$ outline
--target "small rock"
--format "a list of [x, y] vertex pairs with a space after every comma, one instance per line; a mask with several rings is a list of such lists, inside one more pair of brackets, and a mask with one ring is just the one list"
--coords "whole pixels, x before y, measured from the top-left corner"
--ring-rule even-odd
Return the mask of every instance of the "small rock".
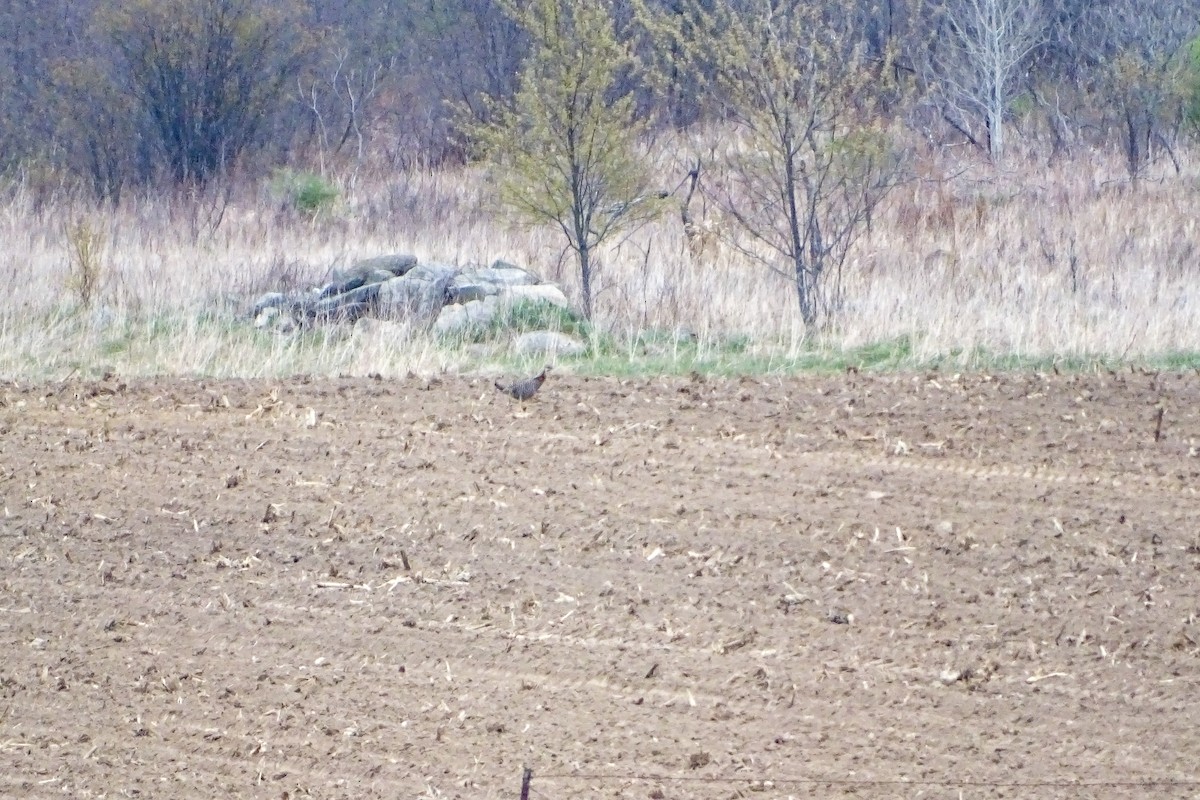
[[950, 685], [960, 680], [962, 676], [962, 674], [959, 670], [947, 669], [941, 672], [939, 676], [939, 681], [945, 685]]
[[587, 348], [583, 343], [565, 334], [547, 330], [526, 333], [520, 336], [514, 341], [513, 348], [519, 355], [539, 355], [574, 356], [583, 354]]
[[539, 284], [537, 285], [519, 285], [510, 287], [506, 293], [506, 297], [514, 302], [519, 300], [544, 301], [561, 308], [569, 308], [569, 301], [560, 288], [551, 284]]
[[853, 614], [843, 609], [834, 609], [829, 612], [828, 618], [831, 623], [848, 625], [852, 623], [854, 618]]
[[442, 308], [432, 327], [436, 333], [445, 335], [459, 332], [467, 328], [470, 322], [468, 314], [464, 305], [447, 305]]
[[250, 317], [257, 318], [265, 309], [272, 308], [277, 308], [287, 304], [288, 300], [287, 296], [280, 292], [270, 292], [260, 296], [255, 303]]
[[508, 287], [526, 285], [534, 285], [541, 282], [539, 278], [528, 271], [502, 261], [495, 261], [491, 268], [482, 269], [473, 273], [478, 279], [492, 283], [500, 284]]
[[275, 320], [280, 314], [280, 309], [275, 306], [268, 306], [257, 312], [254, 319], [254, 328], [263, 329], [270, 327]]

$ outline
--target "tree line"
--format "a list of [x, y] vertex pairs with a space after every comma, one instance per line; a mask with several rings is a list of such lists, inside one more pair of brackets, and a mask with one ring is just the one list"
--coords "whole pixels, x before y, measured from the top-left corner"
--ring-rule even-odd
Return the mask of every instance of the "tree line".
[[[0, 9], [0, 142], [0, 169], [42, 164], [84, 178], [100, 197], [115, 198], [123, 188], [162, 181], [195, 182], [284, 162], [381, 158], [391, 165], [437, 164], [470, 156], [462, 134], [517, 94], [519, 73], [536, 40], [518, 18], [528, 3], [502, 0], [383, 0], [336, 3], [289, 0], [2, 0]], [[936, 144], [964, 142], [999, 160], [1016, 134], [1055, 155], [1081, 145], [1117, 148], [1134, 176], [1157, 156], [1172, 157], [1179, 142], [1200, 124], [1200, 5], [1190, 0], [616, 0], [598, 3], [642, 64], [656, 69], [627, 69], [621, 79], [636, 103], [638, 118], [682, 128], [727, 114], [727, 98], [711, 89], [720, 53], [706, 60], [687, 54], [682, 39], [648, 36], [643, 13], [662, 24], [689, 25], [699, 11], [745, 22], [815, 16], [837, 29], [840, 49], [892, 71], [884, 110]]]

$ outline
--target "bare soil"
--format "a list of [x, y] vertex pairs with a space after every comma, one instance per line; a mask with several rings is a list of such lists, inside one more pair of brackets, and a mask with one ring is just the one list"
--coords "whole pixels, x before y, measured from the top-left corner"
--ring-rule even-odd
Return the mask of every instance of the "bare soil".
[[533, 797], [1197, 797], [1200, 785], [1138, 785], [1200, 779], [1200, 378], [1129, 371], [1096, 375], [850, 375], [779, 380], [589, 379], [556, 375], [524, 406], [493, 390], [490, 380], [104, 381], [0, 388], [0, 797], [517, 797], [523, 764], [533, 769]]

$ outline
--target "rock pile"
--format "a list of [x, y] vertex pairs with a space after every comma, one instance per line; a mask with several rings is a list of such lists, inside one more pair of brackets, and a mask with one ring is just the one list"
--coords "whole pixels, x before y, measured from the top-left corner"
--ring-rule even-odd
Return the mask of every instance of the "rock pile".
[[[398, 254], [367, 259], [334, 276], [334, 280], [309, 292], [287, 294], [271, 291], [255, 301], [252, 313], [256, 327], [286, 334], [303, 327], [339, 322], [354, 323], [366, 317], [426, 326], [440, 334], [460, 333], [473, 326], [484, 327], [507, 305], [522, 300], [548, 303], [568, 309], [568, 299], [557, 285], [542, 282], [534, 273], [500, 260], [485, 268], [462, 268], [434, 262], [422, 262], [414, 255]], [[560, 353], [582, 352], [583, 345], [561, 334], [541, 330], [540, 344]]]

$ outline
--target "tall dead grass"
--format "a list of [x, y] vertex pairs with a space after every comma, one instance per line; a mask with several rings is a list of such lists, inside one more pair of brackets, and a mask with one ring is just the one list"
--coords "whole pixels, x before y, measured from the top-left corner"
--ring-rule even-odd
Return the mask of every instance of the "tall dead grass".
[[[687, 238], [678, 212], [608, 245], [600, 267], [596, 301], [599, 327], [628, 342], [642, 331], [686, 329], [710, 349], [734, 338], [779, 364], [815, 348], [837, 351], [902, 341], [915, 362], [944, 357], [968, 365], [1001, 357], [1147, 359], [1200, 351], [1199, 241], [1194, 201], [1200, 178], [1190, 162], [1184, 174], [1162, 173], [1130, 186], [1116, 157], [1095, 153], [1048, 165], [1027, 160], [1003, 171], [969, 158], [929, 157], [891, 198], [859, 243], [846, 267], [844, 308], [829, 331], [806, 338], [790, 283], [748, 261], [718, 240], [725, 221], [696, 198], [690, 216], [715, 234], [699, 247]], [[359, 172], [331, 213], [311, 219], [287, 210], [264, 188], [245, 186], [226, 197], [142, 196], [107, 211], [65, 191], [47, 200], [17, 181], [0, 196], [0, 273], [8, 290], [0, 298], [0, 376], [54, 376], [74, 371], [262, 376], [304, 372], [361, 374], [472, 368], [472, 358], [415, 331], [403, 342], [367, 348], [347, 330], [293, 342], [254, 332], [244, 315], [257, 293], [315, 284], [360, 258], [398, 250], [449, 263], [487, 263], [499, 258], [519, 263], [574, 292], [578, 288], [570, 256], [553, 230], [517, 227], [490, 203], [479, 171]], [[687, 142], [659, 142], [656, 164], [664, 189], [680, 186], [691, 161]], [[93, 239], [97, 282], [79, 297], [77, 237], [82, 225]]]

